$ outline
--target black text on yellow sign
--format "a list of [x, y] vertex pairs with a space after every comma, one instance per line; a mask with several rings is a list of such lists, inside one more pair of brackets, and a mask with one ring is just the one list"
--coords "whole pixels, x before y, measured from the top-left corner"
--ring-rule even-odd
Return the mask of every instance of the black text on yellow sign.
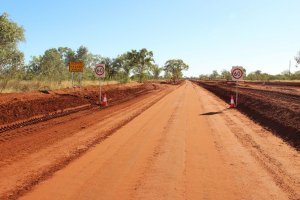
[[84, 64], [83, 62], [70, 62], [69, 65], [69, 72], [83, 72]]

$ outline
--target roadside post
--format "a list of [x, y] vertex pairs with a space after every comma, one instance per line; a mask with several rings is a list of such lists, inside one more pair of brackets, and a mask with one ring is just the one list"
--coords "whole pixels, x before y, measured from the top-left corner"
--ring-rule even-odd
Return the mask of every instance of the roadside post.
[[80, 75], [79, 82], [79, 86], [81, 90], [82, 75], [84, 66], [84, 62], [80, 61], [78, 62], [69, 62], [69, 72], [73, 73], [72, 74], [72, 88], [74, 88], [74, 73], [81, 73]]
[[99, 102], [101, 106], [101, 78], [105, 78], [105, 64], [96, 64], [94, 71], [96, 76], [99, 78]]
[[243, 80], [244, 73], [243, 68], [244, 67], [238, 66], [233, 66], [231, 70], [231, 74], [233, 82], [234, 81], [236, 81], [236, 108], [238, 104], [238, 81]]

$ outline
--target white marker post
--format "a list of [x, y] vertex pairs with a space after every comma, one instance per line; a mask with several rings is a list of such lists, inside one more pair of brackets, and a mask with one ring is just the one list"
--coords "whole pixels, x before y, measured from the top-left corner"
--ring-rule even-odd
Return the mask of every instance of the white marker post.
[[101, 106], [101, 78], [104, 78], [105, 76], [105, 64], [96, 64], [96, 66], [94, 70], [96, 76], [99, 77], [99, 100]]
[[243, 80], [243, 78], [244, 72], [242, 67], [238, 66], [233, 66], [231, 72], [232, 80], [235, 81], [236, 81], [236, 106], [237, 108], [238, 100], [238, 82], [239, 80]]

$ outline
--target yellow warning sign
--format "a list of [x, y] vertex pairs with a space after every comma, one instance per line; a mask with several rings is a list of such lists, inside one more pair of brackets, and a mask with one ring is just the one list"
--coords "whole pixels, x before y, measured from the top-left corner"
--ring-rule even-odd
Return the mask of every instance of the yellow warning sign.
[[84, 64], [83, 62], [70, 62], [69, 65], [69, 72], [83, 72]]

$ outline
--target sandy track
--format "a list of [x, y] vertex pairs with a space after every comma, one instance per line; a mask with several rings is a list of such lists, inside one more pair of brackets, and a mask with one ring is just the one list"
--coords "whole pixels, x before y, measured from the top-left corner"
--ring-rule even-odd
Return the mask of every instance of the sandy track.
[[[165, 97], [118, 130], [108, 138], [92, 148], [81, 157], [75, 160], [48, 179], [38, 185], [31, 191], [23, 196], [21, 199], [179, 199], [300, 199], [300, 157], [299, 153], [269, 132], [254, 123], [236, 110], [226, 109], [227, 105], [210, 93], [200, 87], [188, 82]], [[89, 132], [97, 132], [104, 124], [95, 124], [88, 128]]]

